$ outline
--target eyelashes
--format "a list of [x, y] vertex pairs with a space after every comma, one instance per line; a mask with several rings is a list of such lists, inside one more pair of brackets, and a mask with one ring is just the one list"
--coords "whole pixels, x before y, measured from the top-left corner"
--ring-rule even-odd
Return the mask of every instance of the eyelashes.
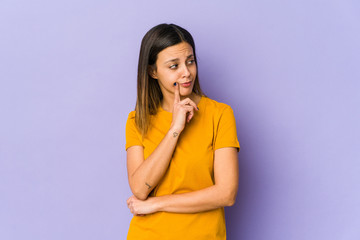
[[177, 68], [178, 64], [174, 64], [172, 65], [168, 68], [173, 69]]
[[[195, 60], [190, 60], [186, 62], [188, 63], [186, 64], [191, 65], [195, 63]], [[169, 67], [171, 69], [176, 69], [178, 66], [178, 64], [174, 64]]]

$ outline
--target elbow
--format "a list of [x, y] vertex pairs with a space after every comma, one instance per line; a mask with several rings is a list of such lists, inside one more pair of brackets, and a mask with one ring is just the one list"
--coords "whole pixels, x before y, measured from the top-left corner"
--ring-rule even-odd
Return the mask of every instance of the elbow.
[[137, 194], [133, 193], [136, 198], [143, 201], [147, 199], [147, 195], [138, 193]]
[[140, 187], [139, 184], [137, 184], [133, 181], [130, 180], [129, 183], [131, 191], [136, 198], [140, 200], [145, 200], [147, 199], [150, 192], [146, 191], [145, 189]]
[[218, 186], [218, 190], [219, 190], [216, 194], [218, 202], [218, 206], [221, 207], [229, 207], [234, 205], [236, 201], [237, 191], [237, 187], [232, 188], [228, 187], [228, 188], [220, 186]]
[[236, 198], [231, 198], [227, 199], [227, 200], [225, 204], [226, 207], [229, 207], [234, 205], [236, 200]]
[[237, 196], [236, 192], [228, 192], [230, 193], [226, 194], [226, 199], [225, 197], [224, 205], [225, 207], [229, 207], [234, 205], [236, 201], [236, 194]]
[[131, 189], [133, 194], [137, 199], [142, 200], [146, 200], [148, 196], [148, 193], [144, 192], [145, 191], [140, 191], [136, 189]]

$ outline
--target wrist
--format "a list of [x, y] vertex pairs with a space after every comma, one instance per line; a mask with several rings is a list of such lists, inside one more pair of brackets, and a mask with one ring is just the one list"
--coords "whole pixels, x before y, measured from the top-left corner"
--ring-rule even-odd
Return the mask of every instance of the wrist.
[[178, 129], [174, 127], [170, 127], [169, 131], [168, 131], [171, 136], [175, 138], [179, 136], [182, 131], [181, 129]]
[[165, 201], [164, 201], [166, 198], [166, 196], [160, 196], [158, 197], [154, 197], [153, 200], [154, 200], [153, 204], [155, 212], [165, 211], [164, 210], [164, 205]]

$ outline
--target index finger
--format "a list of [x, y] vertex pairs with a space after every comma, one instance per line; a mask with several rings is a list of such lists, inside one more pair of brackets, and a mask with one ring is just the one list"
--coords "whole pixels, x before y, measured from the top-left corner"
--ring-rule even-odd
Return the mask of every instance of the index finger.
[[179, 87], [179, 83], [175, 82], [174, 85], [174, 103], [176, 103], [180, 102], [180, 94]]

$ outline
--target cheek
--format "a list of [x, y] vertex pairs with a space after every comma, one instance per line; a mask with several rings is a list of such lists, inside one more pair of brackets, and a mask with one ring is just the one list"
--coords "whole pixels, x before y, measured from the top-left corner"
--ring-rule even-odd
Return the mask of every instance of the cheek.
[[165, 87], [171, 87], [178, 78], [177, 74], [169, 72], [163, 72], [157, 76], [159, 77], [158, 79], [159, 83]]
[[195, 65], [191, 67], [190, 70], [191, 74], [195, 77], [197, 73], [197, 69], [196, 65]]
[[162, 79], [163, 83], [166, 83], [171, 84], [172, 81], [172, 85], [180, 76], [180, 73], [177, 71], [166, 71], [162, 73]]

